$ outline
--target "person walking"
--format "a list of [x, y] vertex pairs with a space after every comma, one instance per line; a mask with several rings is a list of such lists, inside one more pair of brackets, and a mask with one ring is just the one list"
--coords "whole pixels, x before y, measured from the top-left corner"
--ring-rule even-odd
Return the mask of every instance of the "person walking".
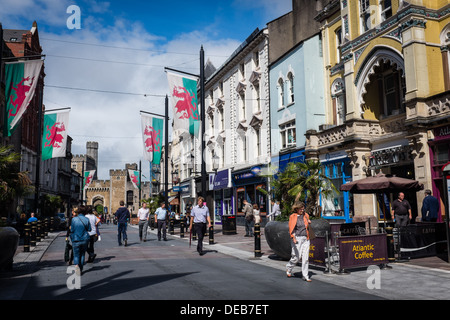
[[162, 201], [159, 208], [155, 211], [155, 221], [157, 225], [158, 232], [157, 233], [158, 241], [161, 241], [161, 235], [163, 236], [163, 240], [167, 242], [166, 233], [166, 222], [168, 213], [166, 208], [165, 207], [165, 203], [166, 202]]
[[271, 200], [272, 208], [271, 213], [266, 217], [268, 217], [270, 221], [274, 221], [279, 214], [280, 216], [281, 212], [279, 202], [280, 201]]
[[395, 219], [395, 226], [398, 227], [402, 227], [407, 226], [408, 222], [412, 219], [411, 207], [409, 203], [405, 198], [404, 200], [404, 193], [399, 191], [398, 198], [392, 202], [392, 208], [391, 206], [392, 214]]
[[198, 241], [197, 246], [197, 251], [201, 256], [204, 255], [203, 246], [203, 241], [204, 235], [206, 231], [206, 223], [208, 223], [208, 228], [211, 228], [211, 223], [209, 210], [204, 202], [204, 198], [200, 196], [197, 201], [197, 205], [193, 207], [191, 211], [190, 230], [195, 230], [197, 237]]
[[292, 277], [293, 275], [292, 271], [299, 261], [302, 260], [302, 279], [308, 282], [311, 282], [309, 275], [309, 261], [310, 239], [308, 227], [311, 222], [308, 215], [305, 211], [305, 204], [302, 202], [295, 202], [292, 208], [293, 212], [290, 216], [288, 226], [289, 224], [289, 233], [291, 240], [291, 258], [286, 267], [286, 271], [287, 277]]
[[95, 252], [94, 247], [95, 242], [98, 240], [97, 227], [100, 220], [99, 218], [95, 216], [92, 206], [87, 206], [86, 209], [86, 214], [85, 216], [89, 221], [91, 227], [91, 231], [89, 231], [89, 235], [90, 239], [89, 238], [88, 246], [86, 252], [87, 252], [89, 257], [87, 262], [89, 263], [93, 262], [96, 256]]
[[117, 219], [118, 227], [118, 243], [120, 247], [122, 244], [122, 238], [125, 246], [127, 246], [127, 223], [130, 218], [130, 213], [128, 209], [124, 206], [124, 201], [120, 201], [120, 206], [118, 210], [116, 211], [115, 215]]
[[147, 204], [143, 201], [142, 206], [138, 211], [139, 225], [139, 236], [141, 243], [142, 241], [146, 242], [147, 238], [147, 232], [149, 221], [149, 209], [147, 208]]
[[90, 238], [89, 233], [91, 230], [91, 225], [89, 219], [84, 216], [86, 210], [86, 206], [80, 206], [76, 212], [76, 217], [72, 218], [71, 222], [70, 231], [70, 236], [72, 244], [73, 256], [73, 263], [75, 266], [75, 271], [77, 275], [81, 275], [85, 261], [85, 253], [87, 249], [88, 243]]
[[253, 204], [253, 209], [254, 221], [255, 225], [261, 223], [260, 210], [259, 211], [258, 206], [257, 204]]
[[27, 222], [29, 223], [36, 222], [39, 220], [35, 217], [35, 214], [36, 213], [32, 212], [30, 217]]
[[422, 221], [427, 222], [436, 222], [437, 220], [439, 208], [439, 201], [436, 197], [432, 196], [432, 194], [431, 190], [427, 189], [426, 191], [425, 189], [425, 197], [423, 200], [421, 212], [422, 214]]
[[244, 198], [243, 203], [244, 205], [243, 210], [245, 221], [245, 228], [246, 232], [245, 237], [253, 237], [253, 230], [254, 220], [253, 209], [250, 203], [245, 199]]

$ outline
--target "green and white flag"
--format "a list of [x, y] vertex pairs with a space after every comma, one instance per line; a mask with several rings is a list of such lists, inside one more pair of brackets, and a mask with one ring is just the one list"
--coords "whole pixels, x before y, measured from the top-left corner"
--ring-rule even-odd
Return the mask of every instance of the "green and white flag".
[[129, 168], [128, 172], [129, 172], [130, 179], [132, 182], [134, 187], [138, 189], [140, 188], [140, 176], [139, 171], [131, 170]]
[[96, 170], [91, 170], [89, 171], [85, 171], [84, 174], [84, 189], [88, 188], [90, 184], [93, 180], [95, 173]]
[[142, 133], [144, 148], [144, 157], [149, 161], [155, 164], [160, 164], [161, 158], [161, 154], [163, 142], [164, 120], [160, 118], [152, 117], [141, 113], [141, 117]]
[[6, 100], [5, 117], [5, 135], [11, 136], [12, 130], [20, 120], [22, 116], [27, 109], [34, 95], [43, 63], [43, 60], [31, 60], [24, 62], [19, 62], [5, 63], [5, 96]]
[[170, 91], [173, 107], [173, 131], [175, 132], [179, 131], [179, 135], [186, 131], [192, 135], [198, 136], [199, 128], [201, 123], [200, 112], [198, 106], [197, 89], [198, 77], [189, 77], [185, 75], [180, 75], [166, 70], [169, 84], [169, 93]]
[[45, 160], [58, 157], [66, 157], [67, 135], [67, 131], [69, 123], [69, 110], [64, 111], [54, 112], [49, 111], [45, 113], [44, 118], [43, 136], [42, 143], [42, 160]]

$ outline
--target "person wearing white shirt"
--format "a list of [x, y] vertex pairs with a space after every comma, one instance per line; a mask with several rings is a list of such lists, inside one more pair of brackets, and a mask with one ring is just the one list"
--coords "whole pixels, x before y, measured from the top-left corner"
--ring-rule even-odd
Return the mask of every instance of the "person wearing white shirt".
[[87, 232], [89, 233], [90, 240], [89, 238], [88, 246], [86, 252], [88, 253], [89, 257], [87, 261], [89, 263], [93, 262], [96, 256], [96, 255], [94, 251], [94, 243], [97, 241], [98, 237], [97, 230], [97, 226], [100, 221], [100, 220], [93, 212], [93, 207], [89, 205], [87, 208], [85, 217], [89, 220], [91, 227], [91, 231]]
[[149, 209], [147, 208], [147, 204], [143, 201], [142, 206], [138, 211], [137, 215], [139, 219], [139, 236], [141, 243], [142, 241], [146, 242], [148, 225], [149, 221]]
[[270, 220], [271, 221], [275, 220], [276, 217], [281, 214], [280, 205], [279, 206], [279, 201], [276, 201], [272, 200], [272, 208], [271, 213], [267, 216]]
[[203, 246], [203, 238], [206, 231], [206, 223], [208, 223], [208, 228], [211, 228], [211, 223], [209, 210], [205, 203], [203, 197], [199, 197], [197, 203], [199, 204], [191, 210], [191, 215], [190, 228], [191, 232], [193, 227], [196, 232], [198, 241], [197, 247], [197, 251], [201, 256], [204, 255]]

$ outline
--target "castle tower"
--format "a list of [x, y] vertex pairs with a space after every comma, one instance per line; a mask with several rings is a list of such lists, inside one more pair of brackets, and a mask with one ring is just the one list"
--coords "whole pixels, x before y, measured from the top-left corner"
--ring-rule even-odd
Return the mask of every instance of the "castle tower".
[[98, 164], [98, 142], [93, 142], [89, 141], [87, 142], [86, 143], [86, 152], [87, 156], [89, 156], [94, 159], [95, 163], [95, 167], [96, 171], [95, 173], [94, 180], [97, 180]]

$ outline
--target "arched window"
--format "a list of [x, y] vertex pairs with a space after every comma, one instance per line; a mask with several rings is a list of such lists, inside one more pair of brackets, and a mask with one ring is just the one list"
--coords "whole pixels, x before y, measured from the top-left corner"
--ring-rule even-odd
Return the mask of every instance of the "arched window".
[[281, 77], [278, 81], [278, 87], [277, 85], [278, 93], [278, 108], [283, 108], [284, 106], [284, 82], [282, 78]]
[[338, 78], [333, 82], [331, 90], [333, 106], [333, 124], [337, 125], [341, 125], [345, 122], [346, 110], [345, 89], [345, 85], [342, 79]]
[[450, 24], [448, 24], [443, 30], [440, 37], [441, 43], [441, 50], [443, 66], [444, 78], [444, 82], [445, 90], [450, 90]]
[[287, 74], [288, 94], [288, 104], [290, 104], [294, 102], [294, 78], [292, 72], [289, 72], [288, 76]]

